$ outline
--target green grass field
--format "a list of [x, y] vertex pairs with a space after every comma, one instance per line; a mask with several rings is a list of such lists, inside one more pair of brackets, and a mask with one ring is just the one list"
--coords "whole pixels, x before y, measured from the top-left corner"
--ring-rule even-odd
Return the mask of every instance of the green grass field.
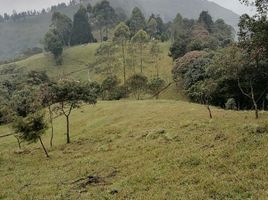
[[[253, 112], [244, 112], [224, 111], [212, 107], [214, 119], [210, 121], [206, 108], [200, 105], [180, 101], [166, 100], [158, 101], [132, 101], [100, 102], [95, 106], [85, 106], [75, 111], [71, 117], [71, 134], [72, 144], [65, 145], [65, 123], [64, 118], [58, 118], [55, 123], [55, 130], [56, 136], [53, 148], [49, 148], [50, 159], [46, 158], [39, 144], [23, 145], [24, 152], [19, 152], [15, 137], [0, 138], [0, 199], [65, 199], [138, 199], [142, 200], [161, 199], [268, 199], [268, 176], [267, 172], [268, 162], [268, 142], [267, 113], [261, 113], [261, 120], [254, 120]], [[97, 182], [87, 184], [85, 180], [80, 180], [88, 176], [99, 177]], [[0, 127], [0, 134], [9, 133], [9, 127]], [[48, 148], [49, 142], [50, 130], [48, 130], [44, 140]]]

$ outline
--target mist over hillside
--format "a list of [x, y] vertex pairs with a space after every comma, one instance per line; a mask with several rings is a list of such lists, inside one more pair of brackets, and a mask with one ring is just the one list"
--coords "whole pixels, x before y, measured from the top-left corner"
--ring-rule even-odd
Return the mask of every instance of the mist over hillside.
[[[159, 14], [166, 22], [172, 20], [178, 12], [184, 17], [196, 19], [202, 10], [208, 11], [214, 19], [223, 18], [226, 22], [236, 28], [239, 17], [238, 15], [231, 11], [222, 7], [215, 3], [204, 0], [130, 0], [110, 0], [112, 6], [116, 8], [123, 8], [128, 15], [134, 7], [137, 6], [142, 9], [144, 13], [148, 16], [152, 13]], [[0, 23], [0, 60], [12, 58], [19, 55], [24, 49], [35, 47], [42, 47], [41, 40], [49, 27], [52, 13], [46, 13], [36, 16], [25, 17], [27, 18], [25, 20], [13, 22]], [[57, 10], [62, 12], [72, 18], [73, 14], [77, 11], [79, 5], [73, 5]], [[94, 5], [98, 0], [88, 0]]]

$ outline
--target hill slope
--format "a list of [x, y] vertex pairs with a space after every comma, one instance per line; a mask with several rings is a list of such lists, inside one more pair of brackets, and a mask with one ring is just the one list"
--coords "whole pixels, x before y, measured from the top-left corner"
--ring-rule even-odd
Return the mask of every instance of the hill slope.
[[[101, 102], [94, 106], [85, 106], [75, 111], [71, 117], [71, 134], [72, 144], [65, 146], [65, 122], [63, 118], [56, 119], [55, 127], [56, 136], [54, 147], [48, 150], [52, 159], [46, 159], [39, 144], [27, 146], [23, 144], [25, 151], [20, 154], [14, 152], [17, 147], [15, 138], [0, 139], [0, 199], [119, 199], [149, 200], [154, 199], [267, 199], [268, 178], [267, 174], [268, 158], [267, 147], [268, 139], [266, 122], [267, 114], [263, 114], [261, 121], [252, 121], [253, 113], [225, 111], [213, 108], [214, 120], [209, 120], [207, 111], [203, 106], [175, 101], [120, 101], [118, 102]], [[8, 127], [0, 127], [0, 134], [8, 133]], [[49, 135], [49, 130], [44, 142], [48, 147]], [[90, 175], [92, 179], [83, 179]], [[94, 184], [94, 177], [97, 178]]]
[[[98, 66], [96, 66], [96, 60], [95, 53], [100, 44], [88, 44], [69, 48], [65, 49], [63, 55], [63, 66], [56, 66], [52, 55], [46, 53], [44, 54], [39, 54], [17, 62], [3, 65], [0, 65], [0, 79], [8, 79], [10, 76], [7, 74], [1, 73], [4, 71], [15, 66], [15, 70], [21, 70], [25, 72], [32, 70], [39, 71], [46, 71], [49, 76], [55, 79], [61, 78], [64, 76], [69, 78], [73, 78], [77, 80], [87, 80], [100, 82], [104, 80], [107, 76], [105, 72], [101, 74], [98, 70]], [[159, 58], [158, 65], [159, 69], [160, 77], [165, 80], [167, 84], [173, 81], [171, 72], [173, 67], [173, 63], [171, 58], [168, 55], [170, 43], [160, 43], [160, 47], [162, 52]], [[144, 52], [144, 74], [150, 79], [156, 77], [156, 70], [155, 65], [152, 61], [148, 50]], [[173, 85], [161, 95], [161, 98], [168, 99], [178, 99], [182, 100], [187, 98], [179, 92], [175, 85]], [[121, 64], [122, 62], [119, 60], [118, 66], [113, 70], [113, 74], [114, 72], [122, 82], [123, 78], [123, 72]], [[136, 64], [135, 69], [131, 68], [131, 64], [129, 64], [127, 68], [127, 78], [135, 73], [139, 73], [139, 64]], [[11, 75], [13, 72], [11, 70]]]
[[[206, 10], [210, 12], [214, 19], [222, 18], [229, 24], [236, 27], [238, 22], [239, 16], [234, 13], [233, 12], [207, 0], [164, 0], [166, 1], [158, 0], [110, 0], [112, 6], [117, 7], [121, 7], [125, 9], [129, 14], [135, 6], [142, 8], [148, 17], [152, 13], [160, 14], [166, 21], [172, 20], [176, 15], [177, 13], [181, 13], [184, 17], [193, 18], [197, 18], [202, 10]], [[0, 59], [12, 58], [18, 55], [25, 49], [40, 46], [40, 42], [43, 37], [45, 33], [49, 28], [51, 17], [51, 13], [49, 14], [44, 14], [39, 16], [27, 17], [25, 21], [4, 23], [0, 24]], [[72, 18], [73, 14], [77, 11], [78, 5], [74, 6], [69, 6], [66, 8], [62, 8], [58, 10], [66, 14]], [[99, 0], [89, 0], [93, 4]]]

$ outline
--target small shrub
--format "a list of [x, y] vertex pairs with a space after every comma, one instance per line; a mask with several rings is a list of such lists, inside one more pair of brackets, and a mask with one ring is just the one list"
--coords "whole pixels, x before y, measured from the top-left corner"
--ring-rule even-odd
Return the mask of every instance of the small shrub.
[[226, 109], [229, 110], [237, 110], [237, 106], [236, 102], [234, 98], [229, 98], [225, 104]]

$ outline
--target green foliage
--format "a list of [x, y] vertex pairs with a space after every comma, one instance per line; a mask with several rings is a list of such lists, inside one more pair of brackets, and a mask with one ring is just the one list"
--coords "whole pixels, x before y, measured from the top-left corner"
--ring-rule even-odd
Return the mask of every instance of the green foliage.
[[98, 72], [106, 72], [106, 74], [110, 74], [113, 73], [114, 70], [118, 63], [117, 61], [117, 57], [116, 52], [117, 54], [118, 50], [117, 46], [113, 43], [109, 41], [105, 42], [103, 42], [96, 51], [95, 55], [96, 57], [96, 63], [99, 67]]
[[55, 96], [54, 102], [57, 103], [65, 103], [73, 107], [74, 108], [79, 107], [79, 106], [82, 102], [90, 104], [95, 104], [97, 101], [97, 96], [98, 94], [97, 89], [94, 84], [90, 83], [81, 83], [78, 81], [67, 80], [63, 80], [55, 84], [52, 85], [52, 91]]
[[74, 16], [72, 33], [71, 34], [71, 45], [85, 44], [86, 43], [94, 42], [94, 38], [92, 34], [91, 25], [90, 27], [87, 11], [85, 7], [81, 6], [80, 8]]
[[52, 101], [54, 104], [58, 104], [57, 107], [61, 114], [65, 116], [66, 117], [67, 133], [67, 143], [70, 143], [70, 123], [69, 118], [73, 110], [74, 109], [79, 107], [82, 103], [91, 104], [96, 104], [97, 102], [97, 98], [100, 91], [100, 90], [99, 86], [95, 83], [81, 83], [77, 81], [66, 80], [63, 80], [51, 86], [51, 91], [53, 95], [53, 97]]
[[109, 76], [105, 79], [103, 81], [101, 85], [102, 91], [103, 93], [102, 98], [105, 100], [118, 100], [125, 97], [126, 95], [126, 89], [121, 86], [119, 86], [120, 82], [120, 80], [114, 75], [110, 75], [112, 76]]
[[118, 18], [115, 11], [113, 7], [111, 7], [109, 1], [104, 0], [99, 3], [96, 4], [93, 8], [92, 12], [93, 16], [92, 17], [94, 21], [95, 26], [98, 27], [101, 33], [101, 41], [103, 41], [103, 37], [102, 33], [103, 29], [105, 29], [106, 35], [106, 41], [108, 38], [108, 29], [113, 27], [118, 21]]
[[67, 16], [66, 15], [59, 12], [54, 12], [52, 16], [52, 27], [56, 30], [59, 35], [65, 46], [69, 46], [70, 44], [70, 39], [72, 28], [72, 20]]
[[8, 99], [3, 96], [2, 97], [2, 93], [1, 91], [0, 104], [0, 125], [7, 124], [11, 122], [12, 122], [13, 118], [13, 112], [10, 105], [10, 102], [8, 102]]
[[141, 73], [143, 73], [143, 64], [144, 50], [146, 46], [147, 45], [145, 44], [149, 42], [149, 38], [147, 33], [143, 30], [139, 30], [133, 37], [131, 41], [138, 46], [140, 53], [140, 61]]
[[156, 71], [156, 75], [159, 76], [159, 69], [158, 62], [161, 58], [160, 56], [162, 52], [161, 53], [161, 49], [158, 41], [156, 40], [152, 42], [150, 49], [150, 54], [155, 65]]
[[237, 106], [236, 101], [234, 98], [229, 98], [225, 104], [225, 108], [228, 110], [237, 110]]
[[31, 85], [39, 85], [43, 84], [51, 82], [50, 81], [50, 79], [45, 71], [37, 71], [31, 70], [31, 71], [27, 73], [27, 83]]
[[215, 50], [220, 47], [226, 47], [234, 41], [234, 30], [230, 25], [225, 24], [224, 20], [220, 19], [214, 22], [208, 12], [203, 11], [200, 15], [199, 19], [196, 22], [195, 20], [183, 19], [179, 13], [170, 26], [172, 38], [174, 41], [170, 49], [170, 56], [175, 60], [185, 55], [187, 52], [192, 51], [211, 50]]
[[45, 132], [48, 127], [46, 122], [45, 119], [45, 113], [43, 112], [38, 111], [33, 113], [24, 118], [21, 117], [17, 118], [13, 124], [13, 127], [15, 131], [19, 136], [21, 139], [30, 143], [35, 143]]
[[153, 38], [157, 36], [158, 29], [157, 25], [158, 27], [158, 24], [155, 18], [154, 17], [150, 17], [152, 18], [148, 20], [150, 21], [148, 21], [146, 30], [150, 36], [150, 38]]
[[130, 36], [130, 31], [128, 26], [123, 22], [121, 22], [121, 23], [117, 25], [114, 31], [114, 34], [113, 41], [120, 44], [125, 43], [129, 40]]
[[134, 75], [130, 77], [127, 81], [127, 85], [130, 92], [134, 95], [137, 100], [140, 100], [141, 96], [141, 95], [145, 93], [147, 89], [148, 78], [145, 76], [141, 74], [134, 74]]
[[193, 63], [199, 58], [200, 58], [207, 54], [206, 53], [202, 51], [194, 51], [186, 54], [181, 58], [177, 60], [175, 65], [172, 71], [173, 77], [174, 80], [178, 81], [184, 78], [184, 76], [187, 72], [189, 68], [189, 66]]
[[160, 90], [164, 88], [166, 83], [165, 82], [164, 80], [159, 77], [155, 78], [154, 78], [149, 81], [148, 86], [148, 90], [150, 94], [155, 95], [156, 95], [156, 99], [160, 98], [159, 97], [159, 92], [162, 91]]
[[37, 110], [39, 109], [40, 105], [40, 100], [36, 97], [38, 97], [37, 93], [34, 89], [27, 87], [24, 88], [19, 90], [16, 90], [12, 96], [11, 103], [11, 107], [13, 111], [14, 111], [16, 116], [22, 117], [26, 117], [30, 114], [32, 114]]
[[155, 39], [163, 42], [168, 40], [169, 38], [170, 40], [170, 34], [168, 29], [168, 25], [164, 23], [162, 18], [160, 16], [156, 16], [153, 14], [152, 14], [149, 19], [147, 25], [146, 30], [150, 36], [151, 39]]
[[211, 16], [208, 12], [209, 11], [202, 11], [199, 17], [198, 22], [199, 23], [200, 23], [211, 33], [213, 32], [214, 24], [214, 23]]
[[44, 41], [44, 46], [45, 50], [51, 52], [53, 54], [56, 61], [56, 64], [61, 65], [62, 63], [63, 44], [63, 42], [57, 30], [53, 29], [49, 31], [48, 31], [45, 36]]
[[120, 45], [121, 49], [121, 53], [123, 62], [123, 77], [124, 83], [125, 85], [126, 79], [126, 47], [128, 40], [129, 42], [130, 35], [130, 31], [128, 26], [123, 22], [121, 22], [121, 23], [117, 25], [114, 31], [113, 41], [119, 45]]
[[143, 30], [139, 30], [132, 38], [132, 42], [133, 42], [139, 45], [143, 45], [149, 41], [149, 38], [147, 33]]
[[127, 25], [128, 25], [132, 36], [134, 36], [138, 31], [142, 29], [142, 30], [145, 29], [146, 25], [145, 17], [144, 16], [141, 10], [137, 7], [135, 7], [132, 11], [131, 17], [130, 18], [127, 23]]
[[242, 15], [240, 20], [239, 27], [239, 42], [241, 47], [246, 50], [248, 54], [252, 59], [256, 58], [257, 59], [261, 59], [266, 58], [268, 54], [268, 49], [267, 51], [268, 45], [268, 20], [266, 15], [262, 16], [256, 16], [250, 17], [249, 15], [245, 14], [246, 15]]
[[169, 56], [173, 58], [173, 60], [175, 60], [180, 57], [184, 56], [187, 52], [187, 44], [185, 40], [181, 39], [177, 39], [172, 45], [170, 48], [170, 51]]

